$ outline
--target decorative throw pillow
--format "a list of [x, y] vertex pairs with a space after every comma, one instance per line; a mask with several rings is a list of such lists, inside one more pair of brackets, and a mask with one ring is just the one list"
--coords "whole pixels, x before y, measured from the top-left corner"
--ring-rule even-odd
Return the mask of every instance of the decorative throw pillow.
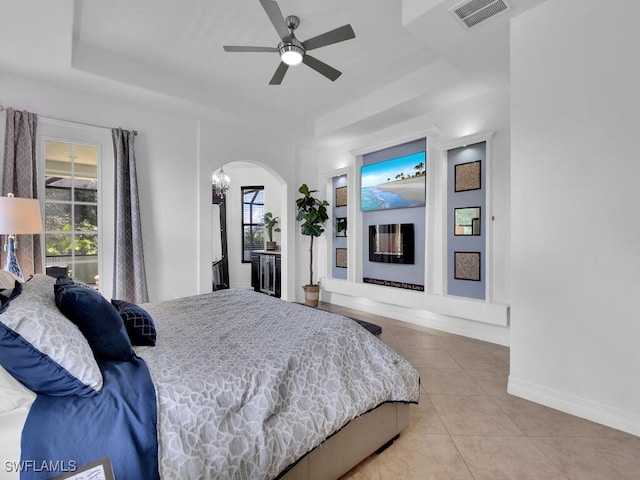
[[157, 333], [154, 322], [150, 314], [140, 306], [136, 304], [122, 300], [111, 299], [111, 302], [118, 312], [123, 320], [129, 337], [131, 341], [132, 345], [143, 346], [155, 346]]
[[96, 290], [74, 285], [55, 285], [55, 303], [63, 314], [77, 326], [87, 339], [96, 357], [107, 360], [130, 360], [133, 354], [133, 350], [122, 319], [114, 307]]
[[4, 310], [8, 305], [9, 301], [21, 293], [21, 284], [24, 282], [14, 274], [6, 270], [0, 270], [0, 312]]
[[75, 395], [82, 396], [92, 396], [102, 389], [103, 381], [102, 375], [87, 341], [77, 327], [71, 322], [56, 308], [53, 292], [54, 279], [37, 273], [31, 280], [23, 284], [21, 295], [13, 299], [9, 305], [0, 315], [0, 364], [13, 376], [34, 392], [57, 396]]
[[85, 288], [92, 288], [92, 286], [84, 282], [78, 280], [71, 277], [67, 277], [61, 276], [62, 277], [57, 277], [56, 281], [56, 285], [61, 286], [59, 285], [66, 286], [79, 286]]
[[0, 313], [5, 310], [8, 306], [10, 301], [12, 300], [20, 294], [22, 290], [22, 284], [16, 279], [12, 288], [0, 288]]

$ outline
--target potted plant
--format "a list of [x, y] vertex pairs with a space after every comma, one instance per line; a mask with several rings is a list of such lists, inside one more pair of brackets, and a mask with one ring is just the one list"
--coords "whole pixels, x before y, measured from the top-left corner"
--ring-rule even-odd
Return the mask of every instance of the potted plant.
[[319, 200], [312, 195], [318, 190], [310, 190], [306, 184], [302, 184], [298, 191], [304, 196], [296, 200], [297, 212], [296, 220], [301, 221], [301, 233], [306, 236], [310, 236], [310, 245], [309, 284], [303, 286], [305, 293], [305, 304], [310, 306], [317, 307], [319, 296], [319, 285], [313, 283], [313, 244], [314, 237], [320, 237], [324, 231], [323, 227], [325, 223], [329, 218], [327, 210], [329, 203], [325, 200]]
[[276, 243], [273, 239], [273, 232], [279, 232], [282, 230], [278, 227], [276, 227], [279, 221], [279, 217], [274, 217], [272, 212], [266, 212], [263, 216], [263, 228], [267, 230], [268, 240], [266, 243], [266, 250], [276, 250]]

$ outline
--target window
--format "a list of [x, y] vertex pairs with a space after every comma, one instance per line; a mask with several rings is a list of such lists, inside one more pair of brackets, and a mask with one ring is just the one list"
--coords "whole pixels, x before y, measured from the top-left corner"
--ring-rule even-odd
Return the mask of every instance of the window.
[[241, 187], [242, 201], [242, 233], [243, 253], [242, 262], [245, 263], [251, 262], [251, 251], [264, 249], [264, 232], [262, 226], [262, 221], [264, 213], [264, 186], [252, 186], [250, 187]]
[[60, 275], [67, 274], [83, 282], [97, 286], [99, 278], [98, 198], [98, 166], [100, 155], [99, 146], [54, 140], [44, 140], [45, 168], [45, 265], [48, 271]]

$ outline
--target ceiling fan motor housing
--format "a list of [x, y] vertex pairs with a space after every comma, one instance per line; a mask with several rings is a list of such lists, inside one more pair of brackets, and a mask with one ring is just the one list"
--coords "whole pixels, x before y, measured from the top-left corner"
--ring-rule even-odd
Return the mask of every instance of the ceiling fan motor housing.
[[288, 29], [292, 31], [296, 29], [299, 25], [300, 24], [300, 20], [297, 16], [293, 15], [290, 15], [286, 17], [285, 22], [287, 26]]

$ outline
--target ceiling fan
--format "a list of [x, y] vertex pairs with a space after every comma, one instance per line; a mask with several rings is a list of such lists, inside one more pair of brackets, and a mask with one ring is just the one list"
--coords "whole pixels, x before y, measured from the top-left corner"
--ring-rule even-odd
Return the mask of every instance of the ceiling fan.
[[269, 83], [271, 85], [280, 85], [289, 66], [296, 65], [303, 63], [333, 81], [340, 77], [341, 72], [308, 54], [308, 51], [354, 38], [355, 34], [352, 28], [349, 24], [337, 28], [302, 42], [295, 37], [294, 31], [300, 24], [299, 18], [293, 15], [284, 18], [278, 5], [275, 0], [259, 0], [272, 23], [281, 40], [277, 47], [247, 46], [222, 46], [226, 52], [275, 52], [280, 54], [281, 62]]

